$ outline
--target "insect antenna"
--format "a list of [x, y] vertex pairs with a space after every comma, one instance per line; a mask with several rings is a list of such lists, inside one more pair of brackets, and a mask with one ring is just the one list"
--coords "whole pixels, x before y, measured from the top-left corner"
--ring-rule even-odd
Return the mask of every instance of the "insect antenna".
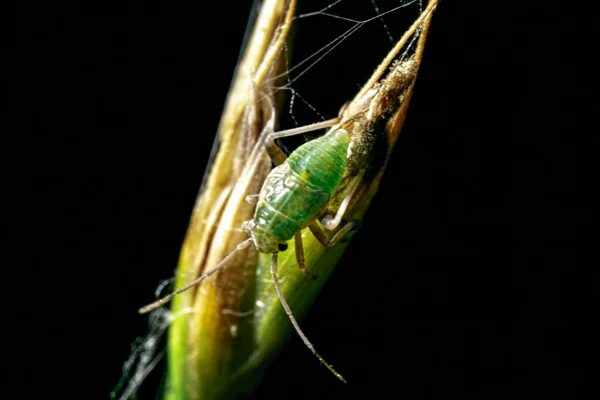
[[153, 310], [165, 304], [175, 296], [187, 290], [200, 283], [205, 279], [223, 267], [228, 264], [228, 263], [236, 253], [248, 247], [252, 242], [252, 238], [248, 238], [237, 245], [235, 249], [233, 250], [214, 267], [210, 269], [189, 284], [178, 290], [152, 303], [140, 308], [138, 311], [140, 314], [144, 314]]
[[278, 253], [273, 253], [270, 270], [274, 283], [275, 288], [280, 301], [284, 309], [296, 331], [303, 341], [304, 343], [319, 360], [323, 364], [339, 379], [343, 382], [347, 383], [343, 376], [336, 371], [331, 365], [327, 363], [317, 351], [302, 331], [293, 314], [287, 302], [284, 297], [276, 274]]

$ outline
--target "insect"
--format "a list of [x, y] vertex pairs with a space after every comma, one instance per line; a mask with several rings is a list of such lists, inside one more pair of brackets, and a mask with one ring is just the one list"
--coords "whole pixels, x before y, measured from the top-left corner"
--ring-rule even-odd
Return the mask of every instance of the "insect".
[[[301, 231], [307, 226], [323, 246], [335, 246], [343, 236], [355, 226], [354, 221], [343, 221], [347, 209], [368, 168], [378, 163], [374, 161], [378, 145], [385, 141], [384, 126], [404, 101], [404, 97], [414, 81], [418, 68], [418, 62], [413, 59], [395, 63], [387, 77], [370, 91], [351, 110], [343, 110], [339, 118], [268, 135], [265, 141], [265, 148], [275, 167], [266, 178], [259, 194], [247, 196], [247, 201], [256, 204], [254, 218], [243, 223], [242, 229], [250, 234], [250, 238], [238, 244], [234, 250], [216, 265], [191, 283], [163, 298], [140, 309], [139, 313], [146, 313], [168, 302], [172, 297], [189, 289], [228, 264], [232, 257], [253, 243], [258, 251], [272, 254], [270, 270], [278, 297], [293, 326], [305, 344], [322, 363], [339, 379], [346, 382], [342, 376], [322, 358], [300, 328], [282, 292], [277, 275], [277, 261], [279, 252], [287, 250], [287, 242], [294, 237], [297, 263], [304, 275], [311, 276], [305, 265]], [[287, 157], [274, 140], [332, 126], [334, 126], [328, 134], [301, 145]], [[341, 193], [343, 198], [334, 216], [327, 212], [330, 201]], [[325, 230], [336, 232], [330, 239]], [[344, 179], [348, 180], [342, 191], [341, 184]], [[383, 168], [384, 163], [380, 163], [375, 169]], [[353, 113], [348, 117], [344, 117], [344, 113]]]

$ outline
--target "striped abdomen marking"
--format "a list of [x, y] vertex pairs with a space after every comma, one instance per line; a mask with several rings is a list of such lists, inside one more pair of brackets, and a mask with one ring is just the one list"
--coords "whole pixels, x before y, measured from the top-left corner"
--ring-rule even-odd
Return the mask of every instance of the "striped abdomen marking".
[[268, 253], [276, 252], [278, 243], [289, 241], [300, 229], [305, 227], [318, 216], [340, 184], [345, 170], [349, 139], [348, 131], [339, 130], [333, 133], [306, 143], [294, 151], [288, 158], [285, 163], [273, 169], [266, 179], [261, 191], [254, 218], [255, 227], [252, 233], [254, 240], [260, 251]]

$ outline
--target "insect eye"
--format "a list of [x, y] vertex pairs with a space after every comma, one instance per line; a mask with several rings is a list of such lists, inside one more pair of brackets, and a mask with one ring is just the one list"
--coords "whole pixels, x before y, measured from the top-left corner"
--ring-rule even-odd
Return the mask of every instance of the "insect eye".
[[281, 252], [286, 251], [288, 247], [287, 243], [279, 243], [278, 246], [278, 250]]

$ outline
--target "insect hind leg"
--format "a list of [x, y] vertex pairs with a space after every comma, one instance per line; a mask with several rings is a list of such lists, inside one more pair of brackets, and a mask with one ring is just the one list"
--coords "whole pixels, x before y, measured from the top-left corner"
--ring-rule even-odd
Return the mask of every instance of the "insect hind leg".
[[345, 224], [342, 228], [337, 231], [330, 240], [327, 235], [323, 229], [318, 223], [313, 221], [308, 225], [310, 230], [320, 243], [325, 247], [332, 247], [336, 245], [347, 233], [357, 226], [357, 224], [351, 221]]
[[340, 122], [339, 116], [336, 118], [332, 119], [295, 128], [272, 133], [267, 136], [265, 140], [265, 148], [273, 163], [278, 166], [284, 163], [287, 157], [281, 148], [276, 144], [275, 140], [280, 138], [293, 136], [331, 127]]
[[[364, 172], [361, 172], [353, 179], [339, 208], [334, 218], [330, 215], [325, 215], [321, 220], [322, 227], [316, 220], [309, 223], [308, 227], [320, 243], [325, 247], [333, 247], [349, 232], [353, 229], [358, 227], [359, 223], [354, 221], [349, 221], [340, 228], [340, 225], [354, 195], [362, 179]], [[323, 228], [329, 231], [337, 231], [330, 239]]]
[[328, 230], [332, 231], [338, 228], [355, 193], [364, 175], [364, 171], [362, 171], [353, 178], [348, 188], [347, 192], [334, 217], [328, 214], [324, 216], [321, 220], [323, 227]]

